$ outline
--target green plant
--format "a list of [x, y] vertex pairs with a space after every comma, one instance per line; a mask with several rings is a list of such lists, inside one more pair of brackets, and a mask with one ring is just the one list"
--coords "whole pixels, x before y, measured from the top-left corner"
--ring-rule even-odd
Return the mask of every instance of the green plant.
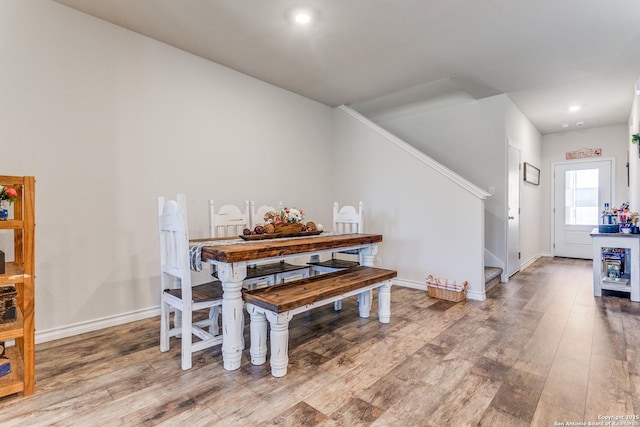
[[631, 138], [631, 142], [634, 144], [640, 144], [640, 134], [638, 133], [634, 134], [633, 134]]
[[6, 200], [10, 203], [14, 203], [17, 199], [18, 195], [17, 191], [13, 188], [0, 185], [0, 200]]

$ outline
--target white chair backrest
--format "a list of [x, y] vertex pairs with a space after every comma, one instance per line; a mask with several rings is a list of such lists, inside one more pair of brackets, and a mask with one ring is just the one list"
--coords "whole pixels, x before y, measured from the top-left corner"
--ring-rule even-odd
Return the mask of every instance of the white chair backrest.
[[167, 274], [180, 280], [180, 287], [191, 289], [191, 280], [189, 266], [189, 249], [187, 219], [186, 208], [186, 195], [178, 194], [177, 201], [171, 200], [166, 200], [162, 197], [158, 197], [158, 224], [159, 228], [162, 288], [165, 289], [175, 286], [169, 282]]
[[254, 201], [250, 201], [251, 217], [251, 229], [254, 229], [258, 225], [265, 225], [264, 216], [267, 212], [276, 211], [276, 208], [270, 205], [262, 205], [255, 209], [255, 205]]
[[363, 233], [363, 202], [361, 200], [357, 211], [353, 206], [346, 205], [340, 208], [338, 202], [335, 202], [333, 206], [333, 233], [340, 234]]
[[245, 201], [244, 213], [241, 209], [234, 205], [223, 205], [218, 212], [215, 211], [214, 201], [210, 199], [209, 204], [210, 232], [211, 237], [231, 237], [241, 235], [244, 228], [250, 228], [249, 209], [249, 202]]

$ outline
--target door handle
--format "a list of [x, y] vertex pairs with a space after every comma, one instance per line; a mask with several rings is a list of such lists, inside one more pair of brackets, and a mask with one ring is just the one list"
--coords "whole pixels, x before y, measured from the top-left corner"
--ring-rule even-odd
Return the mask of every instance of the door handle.
[[508, 219], [511, 220], [516, 218], [513, 216], [509, 216]]

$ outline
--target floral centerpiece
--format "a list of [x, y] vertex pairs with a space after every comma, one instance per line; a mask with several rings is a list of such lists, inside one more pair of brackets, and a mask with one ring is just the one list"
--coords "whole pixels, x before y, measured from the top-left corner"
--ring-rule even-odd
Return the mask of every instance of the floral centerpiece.
[[266, 223], [272, 223], [277, 224], [286, 223], [301, 223], [304, 217], [303, 211], [295, 208], [284, 208], [276, 212], [268, 212], [264, 218]]
[[[267, 212], [264, 216], [264, 225], [258, 225], [252, 230], [246, 227], [243, 231], [243, 238], [247, 239], [249, 238], [244, 236], [263, 235], [279, 235], [273, 237], [282, 237], [287, 236], [293, 233], [308, 232], [322, 233], [322, 224], [316, 224], [312, 221], [304, 223], [304, 214], [301, 209], [284, 207], [276, 211]], [[268, 236], [263, 237], [268, 238]]]
[[284, 208], [274, 212], [270, 212], [266, 213], [264, 218], [265, 222], [265, 226], [270, 223], [274, 228], [274, 232], [278, 233], [289, 232], [298, 232], [303, 231], [304, 225], [302, 222], [304, 218], [303, 211], [296, 208], [288, 208]]
[[8, 209], [7, 205], [15, 202], [18, 198], [18, 193], [16, 189], [11, 187], [8, 187], [0, 185], [0, 220], [8, 220]]

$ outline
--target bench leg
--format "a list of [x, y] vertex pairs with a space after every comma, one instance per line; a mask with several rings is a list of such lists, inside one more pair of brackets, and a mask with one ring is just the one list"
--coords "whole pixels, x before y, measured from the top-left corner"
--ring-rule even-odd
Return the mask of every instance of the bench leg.
[[391, 313], [390, 307], [391, 301], [391, 284], [392, 283], [388, 282], [378, 288], [378, 305], [379, 323], [390, 323]]
[[247, 309], [250, 315], [250, 347], [251, 363], [254, 365], [261, 365], [266, 362], [267, 348], [266, 339], [267, 341], [267, 322], [265, 314], [259, 311], [252, 305], [248, 304]]
[[370, 289], [365, 291], [358, 294], [358, 300], [359, 316], [362, 318], [369, 318], [370, 314], [371, 306], [371, 293]]
[[288, 329], [290, 316], [284, 316], [280, 315], [273, 319], [269, 318], [270, 326], [271, 356], [270, 358], [271, 372], [274, 377], [282, 377], [287, 374], [288, 362], [288, 343], [289, 333]]

